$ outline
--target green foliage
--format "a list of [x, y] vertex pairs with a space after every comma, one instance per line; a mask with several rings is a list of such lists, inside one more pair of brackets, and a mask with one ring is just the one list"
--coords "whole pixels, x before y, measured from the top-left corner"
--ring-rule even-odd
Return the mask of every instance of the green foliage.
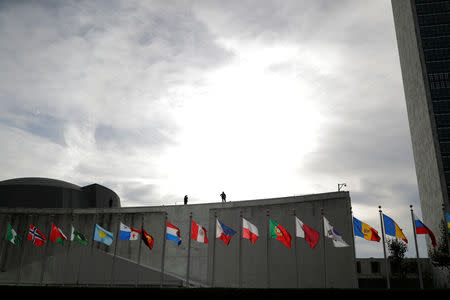
[[406, 275], [406, 271], [407, 273], [405, 262], [404, 260], [406, 251], [407, 251], [407, 244], [403, 242], [403, 241], [399, 239], [394, 238], [392, 239], [387, 240], [387, 244], [388, 248], [390, 254], [388, 258], [389, 258], [392, 272], [400, 274], [402, 277]]
[[443, 267], [449, 269], [450, 267], [450, 259], [448, 243], [448, 231], [447, 224], [443, 221], [440, 226], [439, 238], [438, 236], [437, 241], [438, 246], [433, 249], [428, 251], [429, 256], [433, 265], [439, 267]]

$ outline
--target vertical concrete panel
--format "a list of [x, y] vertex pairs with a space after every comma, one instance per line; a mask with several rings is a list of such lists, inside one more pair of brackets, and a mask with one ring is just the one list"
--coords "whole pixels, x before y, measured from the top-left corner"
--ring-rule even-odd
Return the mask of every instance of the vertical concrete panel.
[[[210, 272], [214, 272], [214, 277], [209, 279], [213, 286], [226, 287], [239, 287], [239, 263], [238, 259], [239, 255], [239, 241], [240, 237], [239, 235], [240, 225], [239, 209], [221, 210], [210, 209], [211, 221], [209, 222], [211, 230], [211, 242], [209, 254], [211, 258], [209, 264], [211, 264]], [[236, 232], [231, 239], [228, 246], [220, 239], [215, 238], [214, 234], [215, 220], [214, 214], [216, 211], [217, 218], [224, 224], [232, 229]]]
[[[291, 288], [300, 287], [311, 288], [323, 286], [323, 239], [314, 250], [302, 239], [295, 237], [295, 226], [292, 208], [296, 209], [297, 216], [306, 224], [322, 233], [321, 206], [330, 220], [348, 243], [353, 246], [348, 193], [334, 193], [317, 196], [284, 198], [267, 200], [166, 207], [138, 208], [55, 210], [33, 210], [40, 215], [30, 220], [26, 210], [14, 216], [14, 223], [19, 222], [18, 232], [23, 232], [25, 240], [19, 249], [6, 246], [8, 258], [5, 264], [7, 274], [0, 273], [0, 282], [16, 282], [19, 274], [15, 271], [23, 256], [23, 267], [20, 276], [20, 284], [39, 284], [42, 272], [42, 264], [45, 260], [44, 284], [54, 284], [109, 285], [114, 261], [114, 284], [134, 285], [139, 274], [139, 284], [159, 286], [164, 237], [164, 211], [168, 211], [168, 220], [181, 229], [182, 242], [180, 246], [171, 241], [166, 241], [165, 284], [179, 285], [186, 277], [189, 224], [189, 215], [191, 211], [193, 220], [207, 229], [208, 245], [191, 240], [191, 267], [190, 280], [196, 284], [210, 284], [214, 278], [214, 285], [218, 287], [238, 287], [240, 266], [242, 270], [242, 286], [252, 288]], [[354, 261], [352, 248], [334, 249], [331, 242], [326, 239], [328, 287], [353, 287]], [[48, 242], [47, 249], [35, 246], [25, 239], [29, 224], [33, 223], [49, 238], [52, 219], [69, 238], [72, 223], [90, 241], [88, 246], [73, 242], [62, 245]], [[140, 241], [123, 241], [117, 239], [120, 220], [129, 227], [140, 229], [143, 214], [145, 230], [154, 237], [155, 241], [152, 251], [143, 244], [141, 250], [141, 266], [137, 265]], [[266, 214], [268, 208], [270, 212], [270, 218], [285, 227], [296, 241], [296, 248], [288, 248], [276, 240], [267, 238], [269, 224]], [[260, 238], [253, 244], [247, 240], [241, 239], [242, 266], [239, 265], [239, 253], [241, 218], [240, 211], [245, 218], [258, 227]], [[237, 232], [228, 246], [214, 236], [215, 221], [214, 210], [222, 222]], [[95, 223], [114, 233], [114, 241], [111, 247], [92, 240]], [[0, 211], [0, 221], [5, 222], [6, 211]], [[211, 271], [214, 254], [214, 277]], [[268, 280], [268, 268], [270, 272], [270, 284]], [[117, 257], [113, 261], [115, 249]]]
[[51, 228], [52, 221], [61, 230], [68, 240], [61, 244], [50, 241], [50, 229], [48, 233], [48, 244], [46, 247], [46, 263], [43, 281], [44, 284], [50, 284], [54, 285], [59, 284], [61, 285], [64, 284], [66, 275], [70, 272], [66, 268], [65, 260], [69, 246], [70, 241], [70, 233], [71, 215], [65, 214], [55, 214], [54, 216], [50, 216], [48, 223], [49, 228]]
[[[147, 233], [151, 235], [154, 240], [154, 244], [152, 249], [150, 250], [146, 245], [142, 243], [141, 248], [141, 265], [150, 268], [160, 275], [161, 268], [164, 237], [163, 236], [164, 224], [163, 226], [164, 219], [164, 215], [161, 213], [144, 213], [144, 227]], [[152, 285], [159, 285], [160, 281], [160, 277], [152, 273], [150, 278], [148, 272], [145, 271], [146, 269], [139, 267], [139, 283], [143, 284]], [[140, 217], [135, 218], [137, 223], [135, 224], [140, 224], [141, 220], [140, 214], [136, 214]], [[132, 251], [138, 252], [138, 245], [136, 245], [137, 248]], [[137, 262], [137, 255], [136, 260]]]
[[304, 238], [296, 238], [296, 248], [299, 283], [299, 288], [322, 288], [325, 286], [324, 281], [325, 276], [323, 271], [324, 267], [323, 254], [323, 239], [322, 222], [320, 213], [321, 203], [308, 202], [304, 203], [295, 204], [296, 215], [303, 223], [320, 233], [319, 240], [313, 250]]
[[[270, 285], [271, 288], [297, 288], [296, 279], [296, 266], [295, 253], [292, 247], [293, 242], [291, 240], [291, 248], [289, 248], [280, 241], [270, 238], [269, 239], [269, 252], [270, 254], [269, 259]], [[270, 219], [282, 226], [290, 233], [292, 239], [295, 238], [295, 227], [293, 227], [293, 215], [289, 205], [277, 205], [268, 207], [270, 214]]]

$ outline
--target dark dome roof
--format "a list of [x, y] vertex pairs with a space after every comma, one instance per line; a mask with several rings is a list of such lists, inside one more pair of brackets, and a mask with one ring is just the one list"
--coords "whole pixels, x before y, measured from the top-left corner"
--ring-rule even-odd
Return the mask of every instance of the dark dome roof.
[[58, 187], [79, 190], [81, 190], [80, 186], [67, 182], [59, 180], [47, 178], [33, 177], [29, 177], [27, 178], [18, 178], [1, 181], [0, 180], [0, 185], [28, 185], [49, 186]]

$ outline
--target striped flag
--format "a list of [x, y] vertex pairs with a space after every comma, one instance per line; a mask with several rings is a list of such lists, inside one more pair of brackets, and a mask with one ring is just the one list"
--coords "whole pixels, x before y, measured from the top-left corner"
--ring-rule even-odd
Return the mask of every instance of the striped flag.
[[243, 217], [243, 234], [242, 238], [248, 239], [254, 244], [259, 237], [259, 233], [257, 227], [245, 219]]

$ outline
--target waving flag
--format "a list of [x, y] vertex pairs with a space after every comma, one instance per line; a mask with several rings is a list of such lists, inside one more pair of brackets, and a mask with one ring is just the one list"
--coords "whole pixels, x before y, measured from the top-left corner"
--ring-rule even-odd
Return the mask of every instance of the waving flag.
[[446, 213], [446, 220], [448, 231], [449, 234], [450, 232], [450, 214], [448, 213]]
[[349, 246], [343, 239], [342, 237], [334, 228], [324, 216], [323, 218], [324, 224], [325, 236], [332, 239], [334, 247], [345, 247]]
[[30, 224], [28, 236], [28, 240], [31, 240], [35, 246], [43, 246], [46, 240], [46, 237], [32, 224]]
[[437, 245], [435, 237], [432, 231], [419, 220], [414, 213], [415, 226], [417, 235], [418, 234], [428, 234], [431, 240], [433, 246], [436, 247]]
[[101, 242], [109, 246], [112, 244], [114, 238], [113, 237], [113, 233], [106, 230], [97, 224], [95, 224], [94, 237], [93, 239], [96, 241]]
[[385, 229], [385, 232], [387, 235], [394, 236], [394, 237], [402, 239], [405, 243], [408, 243], [408, 241], [401, 229], [391, 218], [383, 214], [383, 221]]
[[228, 246], [232, 236], [235, 234], [235, 231], [222, 223], [222, 222], [217, 219], [216, 220], [216, 238], [222, 239], [227, 246]]
[[181, 244], [180, 230], [169, 222], [167, 222], [166, 237], [167, 240], [171, 240], [175, 242], [179, 245]]
[[75, 241], [84, 245], [88, 245], [88, 241], [86, 237], [80, 232], [77, 229], [76, 230], [72, 224], [71, 229], [71, 235], [70, 239], [71, 241]]
[[199, 225], [193, 221], [191, 221], [191, 227], [192, 225], [191, 232], [191, 237], [192, 239], [202, 243], [208, 243], [208, 240], [206, 234], [206, 230], [203, 226]]
[[141, 233], [140, 230], [139, 230], [132, 228], [129, 227], [120, 222], [120, 226], [119, 237], [120, 240], [138, 240], [140, 233]]
[[152, 236], [146, 232], [144, 228], [142, 228], [142, 233], [141, 237], [145, 245], [151, 250], [153, 247], [154, 240]]
[[259, 233], [257, 227], [245, 219], [243, 217], [243, 234], [242, 238], [248, 239], [254, 244], [259, 237]]
[[283, 244], [289, 248], [291, 248], [291, 236], [287, 230], [282, 226], [274, 221], [270, 219], [270, 237], [277, 240], [281, 241]]
[[379, 242], [381, 238], [376, 230], [367, 224], [353, 217], [353, 223], [355, 236], [358, 236], [370, 241], [375, 241]]
[[60, 228], [58, 228], [52, 221], [52, 227], [50, 236], [50, 240], [54, 242], [63, 244], [64, 240], [67, 240], [67, 238], [64, 234]]
[[6, 237], [6, 241], [7, 240], [13, 244], [17, 246], [18, 246], [20, 240], [16, 232], [9, 223], [8, 226]]
[[308, 243], [312, 249], [314, 249], [318, 242], [320, 237], [320, 235], [318, 231], [312, 229], [306, 225], [299, 219], [295, 216], [296, 222], [296, 236], [302, 238], [304, 238]]

